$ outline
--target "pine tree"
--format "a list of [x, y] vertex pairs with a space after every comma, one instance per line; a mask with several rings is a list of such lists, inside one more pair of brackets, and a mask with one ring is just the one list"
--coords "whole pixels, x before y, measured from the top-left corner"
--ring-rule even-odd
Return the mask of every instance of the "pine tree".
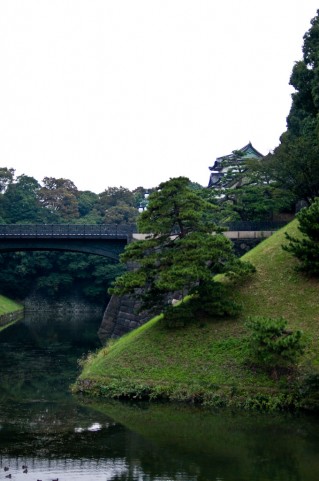
[[199, 196], [191, 187], [190, 180], [184, 177], [179, 177], [160, 184], [158, 188], [150, 196], [147, 210], [142, 213], [138, 222], [140, 231], [149, 234], [146, 240], [137, 241], [129, 244], [120, 260], [130, 265], [131, 269], [117, 279], [111, 292], [119, 295], [130, 293], [140, 297], [145, 308], [163, 308], [164, 299], [168, 292], [179, 291], [183, 293], [190, 292], [200, 297], [213, 283], [213, 276], [218, 273], [231, 273], [235, 276], [247, 269], [247, 265], [243, 263], [234, 255], [232, 243], [217, 229], [214, 220], [214, 207]]

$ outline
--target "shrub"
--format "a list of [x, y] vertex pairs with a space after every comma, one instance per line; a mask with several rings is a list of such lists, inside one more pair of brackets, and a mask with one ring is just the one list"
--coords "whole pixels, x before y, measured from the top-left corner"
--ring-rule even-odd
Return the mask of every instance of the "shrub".
[[285, 369], [294, 367], [298, 358], [302, 353], [304, 349], [302, 338], [302, 333], [300, 330], [292, 331], [287, 329], [287, 321], [282, 318], [276, 319], [261, 317], [250, 318], [246, 323], [246, 326], [251, 332], [249, 339], [249, 351], [250, 357], [254, 364], [270, 372], [273, 376], [278, 377], [278, 368]]

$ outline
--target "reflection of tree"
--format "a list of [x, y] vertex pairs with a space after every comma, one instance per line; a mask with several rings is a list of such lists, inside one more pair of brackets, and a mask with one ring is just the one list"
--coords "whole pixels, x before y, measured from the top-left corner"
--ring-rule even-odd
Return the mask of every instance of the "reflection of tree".
[[[209, 481], [213, 479], [264, 479], [278, 481], [286, 480], [299, 481], [306, 479], [303, 475], [317, 464], [316, 453], [310, 454], [319, 441], [319, 436], [313, 419], [271, 414], [218, 412], [214, 413], [204, 410], [177, 406], [140, 403], [135, 406], [121, 403], [101, 404], [94, 402], [94, 408], [102, 411], [123, 424], [133, 431], [130, 435], [130, 444], [127, 448], [126, 455], [129, 463], [139, 467], [146, 477], [141, 479], [179, 479], [177, 473], [183, 474], [187, 479], [197, 481]], [[305, 460], [305, 453], [310, 457]], [[262, 477], [259, 472], [266, 473]]]
[[282, 444], [276, 445], [277, 448], [276, 453], [270, 447], [265, 439], [263, 435], [259, 446], [255, 446], [251, 454], [252, 463], [250, 475], [250, 479], [265, 479], [275, 481], [287, 480], [292, 481], [302, 481], [298, 459], [288, 446], [286, 450]]
[[[66, 395], [67, 386], [75, 376], [75, 362], [79, 352], [87, 349], [91, 341], [77, 349], [76, 345], [80, 340], [86, 323], [74, 318], [64, 320], [33, 318], [6, 329], [0, 337], [0, 453], [6, 452], [13, 456], [37, 456], [34, 462], [54, 462], [62, 464], [63, 459], [82, 464], [89, 473], [90, 463], [106, 473], [109, 481], [138, 481], [168, 480], [210, 481], [214, 479], [265, 479], [274, 481], [316, 479], [303, 476], [310, 465], [309, 472], [317, 467], [316, 447], [318, 443], [317, 427], [312, 418], [287, 418], [283, 416], [223, 412], [213, 413], [204, 410], [179, 406], [142, 404], [134, 406], [127, 403], [81, 402]], [[90, 425], [101, 424], [101, 429], [97, 431], [90, 430]]]
[[10, 327], [1, 333], [0, 344], [0, 401], [5, 402], [11, 400], [26, 402], [36, 400], [64, 400], [69, 389], [69, 385], [73, 382], [77, 374], [77, 360], [89, 350], [98, 347], [100, 343], [96, 332], [99, 326], [101, 313], [96, 316], [71, 318], [66, 316], [58, 318], [56, 313], [53, 317], [47, 319], [42, 312], [41, 317], [26, 320]]

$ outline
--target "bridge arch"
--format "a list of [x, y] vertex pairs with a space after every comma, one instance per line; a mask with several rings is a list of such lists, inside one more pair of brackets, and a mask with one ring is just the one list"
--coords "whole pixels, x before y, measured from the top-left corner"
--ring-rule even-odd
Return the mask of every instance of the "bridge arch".
[[56, 225], [0, 225], [0, 253], [22, 251], [67, 251], [84, 253], [97, 255], [110, 258], [118, 261], [120, 253], [124, 250], [126, 244], [131, 240], [133, 233], [136, 229], [135, 226], [129, 225], [122, 226], [112, 225], [63, 225], [60, 224]]

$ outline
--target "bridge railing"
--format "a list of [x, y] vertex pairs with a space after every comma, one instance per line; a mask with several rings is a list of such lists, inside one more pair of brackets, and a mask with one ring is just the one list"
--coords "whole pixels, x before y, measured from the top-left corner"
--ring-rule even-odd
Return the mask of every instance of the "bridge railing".
[[0, 227], [0, 238], [53, 238], [69, 237], [78, 238], [84, 237], [89, 238], [103, 237], [106, 238], [126, 238], [132, 235], [132, 233], [137, 231], [136, 226], [131, 224], [123, 225], [107, 224], [109, 225], [96, 225], [62, 224], [54, 224], [50, 225], [46, 224], [28, 225], [24, 224], [8, 225], [2, 224]]
[[[74, 238], [97, 238], [116, 238], [121, 239], [130, 237], [134, 233], [138, 232], [137, 226], [133, 224], [120, 225], [112, 224], [93, 225], [77, 224], [17, 224], [13, 225], [3, 224], [0, 227], [0, 238], [61, 238], [65, 237]], [[286, 222], [258, 221], [236, 221], [223, 226], [230, 231], [271, 231], [276, 230], [286, 225]]]

